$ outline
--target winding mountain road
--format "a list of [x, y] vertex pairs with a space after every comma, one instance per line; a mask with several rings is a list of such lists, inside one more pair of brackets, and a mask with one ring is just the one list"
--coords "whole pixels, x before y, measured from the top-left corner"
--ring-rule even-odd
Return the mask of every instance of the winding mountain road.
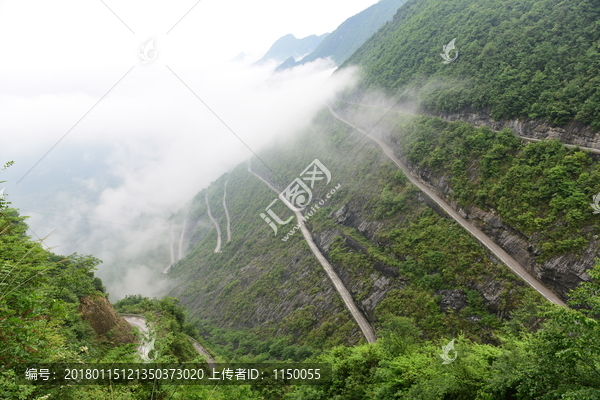
[[170, 243], [170, 249], [171, 263], [169, 267], [175, 263], [174, 246], [174, 237], [173, 233], [174, 221], [172, 221], [172, 223], [170, 231], [171, 242]]
[[170, 269], [174, 264], [175, 263], [174, 248], [174, 242], [173, 229], [174, 221], [172, 221], [172, 223], [170, 231], [171, 242], [170, 243], [170, 258], [171, 262], [170, 263], [165, 269], [162, 274], [167, 274]]
[[[356, 306], [352, 297], [331, 265], [319, 250], [304, 222], [302, 214], [298, 211], [294, 211], [304, 237], [311, 250], [320, 263], [342, 299], [345, 305], [359, 326], [365, 337], [368, 343], [376, 343], [376, 336], [373, 328]], [[248, 166], [248, 171], [262, 181], [271, 189], [279, 195], [280, 191], [275, 188], [272, 184], [257, 174]], [[292, 210], [296, 209], [292, 205], [285, 201], [283, 202]]]
[[[138, 328], [144, 336], [145, 340], [138, 347], [138, 351], [141, 357], [145, 360], [149, 360], [148, 354], [153, 348], [154, 340], [149, 341], [149, 328], [147, 324], [145, 316], [134, 314], [120, 314], [130, 325]], [[201, 344], [191, 337], [186, 335], [197, 352], [207, 358], [208, 365], [212, 368], [214, 367], [215, 361], [210, 354]]]
[[210, 367], [214, 369], [214, 365], [216, 362], [212, 357], [208, 351], [198, 342], [194, 339], [192, 337], [188, 336], [188, 337], [195, 349], [199, 354], [203, 355], [207, 358], [207, 362]]
[[[379, 109], [383, 109], [399, 113], [414, 115], [423, 115], [432, 116], [427, 114], [419, 114], [411, 111], [405, 110], [398, 110], [381, 106], [371, 105], [367, 104], [350, 102], [342, 100], [337, 100], [349, 104], [365, 107]], [[581, 146], [572, 144], [568, 144], [561, 141], [564, 146], [568, 148], [578, 149], [596, 154], [600, 154], [600, 149], [588, 147]], [[539, 142], [550, 139], [540, 139], [514, 134], [519, 138], [526, 141]], [[493, 129], [486, 125], [473, 125], [476, 127], [487, 126], [492, 132], [501, 132]], [[447, 119], [445, 119], [446, 121], [453, 122]], [[456, 121], [462, 121], [461, 119]]]
[[566, 307], [566, 304], [552, 291], [537, 280], [528, 272], [513, 258], [491, 239], [480, 230], [465, 219], [423, 182], [412, 173], [409, 169], [400, 159], [396, 157], [392, 149], [386, 144], [379, 139], [369, 135], [366, 131], [346, 120], [338, 114], [330, 107], [330, 106], [326, 106], [334, 117], [357, 130], [377, 143], [388, 157], [401, 169], [408, 179], [440, 207], [507, 266], [547, 300], [562, 307]]
[[139, 329], [143, 336], [143, 339], [137, 349], [140, 356], [144, 361], [149, 361], [149, 352], [153, 349], [154, 339], [150, 340], [149, 332], [149, 328], [147, 325], [146, 320], [143, 316], [132, 314], [120, 314], [130, 325]]
[[228, 181], [225, 182], [225, 183], [223, 199], [223, 205], [225, 210], [227, 222], [227, 242], [231, 242], [231, 235], [230, 216], [227, 206], [226, 201], [227, 185]]
[[183, 257], [183, 244], [184, 236], [186, 228], [187, 222], [187, 216], [186, 216], [180, 236], [178, 251], [178, 261], [182, 259]]
[[216, 247], [214, 251], [216, 253], [220, 253], [221, 251], [221, 231], [219, 226], [217, 222], [213, 216], [212, 216], [208, 199], [208, 195], [206, 193], [205, 198], [205, 199], [207, 207], [207, 212], [209, 217], [215, 226], [217, 231], [217, 243]]

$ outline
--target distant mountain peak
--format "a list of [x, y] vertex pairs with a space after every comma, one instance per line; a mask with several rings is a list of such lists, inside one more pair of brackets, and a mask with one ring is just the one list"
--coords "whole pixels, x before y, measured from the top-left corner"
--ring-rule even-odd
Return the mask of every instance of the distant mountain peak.
[[278, 39], [261, 59], [254, 64], [257, 65], [263, 64], [269, 61], [274, 61], [280, 63], [287, 60], [291, 57], [295, 60], [301, 58], [315, 50], [320, 43], [327, 37], [328, 33], [318, 36], [313, 34], [304, 38], [298, 39], [292, 34], [287, 34]]
[[315, 49], [300, 60], [294, 63], [290, 63], [288, 59], [280, 60], [286, 62], [278, 67], [277, 71], [314, 61], [320, 58], [324, 58], [331, 57], [337, 66], [343, 62], [362, 45], [380, 28], [387, 22], [392, 20], [397, 11], [407, 0], [382, 0], [357, 14], [347, 19], [333, 32], [321, 41]]
[[232, 59], [231, 58], [231, 62], [243, 62], [248, 55], [248, 54], [244, 52], [240, 52], [237, 56]]

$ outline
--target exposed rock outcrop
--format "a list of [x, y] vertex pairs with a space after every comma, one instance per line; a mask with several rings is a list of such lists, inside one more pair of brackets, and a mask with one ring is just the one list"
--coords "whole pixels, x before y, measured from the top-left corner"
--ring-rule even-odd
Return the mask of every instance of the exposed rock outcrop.
[[484, 111], [475, 112], [472, 108], [467, 108], [460, 112], [435, 114], [445, 120], [452, 121], [461, 120], [475, 126], [486, 126], [494, 130], [501, 130], [505, 128], [511, 129], [516, 135], [539, 139], [557, 139], [562, 142], [580, 146], [600, 149], [600, 132], [596, 132], [588, 126], [580, 122], [574, 121], [569, 122], [562, 127], [545, 121], [535, 120], [528, 118], [494, 120], [491, 116]]
[[467, 306], [468, 304], [466, 296], [463, 290], [457, 289], [451, 290], [441, 290], [436, 293], [442, 296], [440, 304], [441, 309], [445, 312], [454, 311], [459, 311]]
[[[403, 155], [396, 135], [392, 135], [384, 125], [372, 131], [392, 148], [396, 156], [406, 164], [414, 175], [418, 177], [441, 197], [447, 201], [457, 212], [476, 226], [499, 245], [528, 271], [544, 284], [551, 287], [565, 301], [568, 293], [581, 282], [591, 279], [585, 271], [594, 265], [600, 246], [600, 240], [592, 239], [583, 253], [557, 256], [543, 261], [539, 260], [540, 250], [535, 235], [529, 237], [501, 219], [495, 210], [483, 210], [472, 205], [462, 208], [452, 198], [453, 192], [449, 185], [451, 181], [451, 176], [438, 174], [428, 169], [411, 164]], [[517, 135], [537, 139], [558, 139], [562, 142], [580, 146], [600, 149], [600, 132], [595, 132], [589, 127], [577, 122], [571, 122], [562, 127], [547, 122], [525, 118], [510, 120], [495, 120], [484, 111], [480, 113], [468, 108], [460, 112], [451, 113], [431, 114], [449, 121], [461, 120], [475, 126], [487, 126], [494, 130], [509, 128]], [[486, 288], [479, 286], [477, 290], [484, 290], [487, 295], [483, 295], [493, 309], [496, 300], [493, 292], [500, 292], [500, 288], [494, 291], [492, 285]], [[423, 201], [442, 216], [447, 215], [433, 202], [423, 195]], [[469, 178], [473, 178], [477, 171], [473, 168], [466, 173]], [[344, 218], [347, 212], [340, 212], [339, 218]], [[595, 159], [599, 156], [594, 154]]]
[[[566, 301], [568, 292], [583, 281], [589, 281], [590, 277], [585, 271], [591, 268], [595, 262], [600, 244], [598, 240], [592, 239], [583, 253], [557, 256], [544, 261], [539, 261], [540, 250], [537, 246], [535, 235], [529, 237], [515, 228], [505, 223], [493, 209], [487, 211], [471, 205], [462, 208], [452, 198], [452, 190], [449, 185], [451, 176], [440, 176], [425, 168], [418, 168], [410, 163], [403, 155], [397, 142], [384, 133], [384, 139], [394, 150], [395, 154], [407, 164], [411, 170], [415, 174], [440, 196], [446, 199], [451, 206], [465, 218], [471, 222], [491, 238], [528, 271], [544, 284], [550, 286], [562, 299]], [[540, 136], [545, 131], [549, 135], [549, 130], [544, 131], [543, 127], [550, 129], [552, 125], [529, 120], [528, 124], [520, 125], [522, 129], [536, 129]], [[485, 121], [493, 123], [477, 114], [467, 114], [466, 121], [472, 123]], [[569, 135], [580, 131], [556, 127], [552, 132], [564, 132]], [[580, 142], [582, 146], [596, 146], [593, 142]], [[531, 136], [533, 131], [519, 131], [526, 136]], [[562, 136], [560, 140], [572, 140], [570, 136]], [[444, 215], [438, 208], [430, 204], [434, 210]], [[493, 129], [501, 128], [505, 126], [493, 125]], [[455, 114], [456, 119], [464, 114]], [[600, 140], [600, 136], [596, 140]]]
[[[402, 288], [404, 284], [404, 278], [400, 278], [397, 268], [387, 265], [379, 261], [375, 261], [370, 272], [361, 270], [353, 273], [347, 266], [331, 262], [332, 266], [357, 303], [357, 305], [369, 320], [373, 321], [373, 314], [376, 308], [386, 296], [390, 290]], [[321, 251], [329, 258], [331, 246], [336, 237], [341, 237], [345, 245], [354, 252], [369, 255], [368, 248], [352, 238], [347, 236], [339, 229], [328, 229], [315, 236], [315, 242]], [[380, 224], [361, 219], [358, 213], [352, 213], [350, 205], [346, 204], [334, 213], [336, 219], [372, 237]], [[363, 278], [369, 276], [368, 280]]]
[[83, 320], [89, 323], [101, 340], [108, 340], [117, 343], [136, 343], [137, 339], [130, 326], [121, 316], [117, 314], [110, 302], [104, 296], [87, 296], [80, 299], [80, 305], [78, 310]]

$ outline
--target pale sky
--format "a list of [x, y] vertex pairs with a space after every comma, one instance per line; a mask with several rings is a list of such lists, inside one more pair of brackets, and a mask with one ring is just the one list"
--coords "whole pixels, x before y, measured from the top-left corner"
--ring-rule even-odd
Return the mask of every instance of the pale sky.
[[[275, 65], [250, 67], [279, 37], [292, 32], [297, 38], [333, 31], [341, 22], [373, 4], [374, 0], [239, 1], [191, 0], [148, 1], [84, 0], [0, 0], [0, 36], [3, 40], [0, 68], [0, 166], [13, 159], [16, 164], [7, 171], [0, 171], [0, 188], [23, 214], [32, 216], [27, 223], [40, 238], [54, 231], [45, 243], [60, 254], [80, 253], [97, 255], [110, 268], [111, 260], [131, 256], [152, 241], [152, 230], [130, 229], [118, 224], [134, 224], [143, 216], [148, 226], [168, 229], [168, 217], [185, 205], [195, 194], [223, 174], [253, 154], [199, 101], [198, 96], [256, 152], [278, 139], [285, 139], [300, 130], [325, 103], [354, 82], [353, 71], [332, 75], [335, 66], [325, 60], [312, 63], [272, 76]], [[109, 287], [119, 298], [127, 293], [156, 294], [138, 276], [132, 281], [123, 280], [121, 287]], [[155, 47], [152, 63], [143, 64], [139, 55], [143, 45], [153, 38]], [[243, 64], [227, 62], [242, 51], [253, 56]], [[55, 148], [17, 185], [17, 181], [56, 144]]]
[[161, 54], [170, 57], [169, 62], [189, 60], [200, 61], [204, 58], [231, 58], [242, 52], [258, 54], [266, 51], [274, 41], [285, 34], [292, 33], [298, 38], [332, 31], [347, 18], [377, 2], [373, 0], [308, 0], [302, 1], [262, 0], [251, 1], [181, 0], [156, 1], [138, 0], [123, 1], [109, 0], [26, 0], [2, 0], [0, 4], [0, 33], [3, 40], [1, 71], [27, 70], [46, 71], [64, 67], [84, 66], [88, 68], [128, 61], [135, 58], [135, 52], [141, 44], [155, 37]]

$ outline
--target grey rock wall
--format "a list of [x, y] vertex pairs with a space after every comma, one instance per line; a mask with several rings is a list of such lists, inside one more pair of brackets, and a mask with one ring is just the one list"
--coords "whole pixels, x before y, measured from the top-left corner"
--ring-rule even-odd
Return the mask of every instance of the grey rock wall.
[[516, 135], [528, 137], [536, 139], [557, 139], [564, 143], [593, 148], [600, 149], [600, 132], [596, 132], [589, 127], [579, 122], [572, 121], [561, 127], [545, 121], [535, 120], [527, 118], [494, 120], [491, 116], [485, 113], [485, 111], [477, 112], [471, 109], [466, 109], [460, 112], [436, 114], [438, 116], [449, 121], [463, 121], [475, 126], [486, 126], [494, 130], [501, 130], [505, 128], [511, 129]]

